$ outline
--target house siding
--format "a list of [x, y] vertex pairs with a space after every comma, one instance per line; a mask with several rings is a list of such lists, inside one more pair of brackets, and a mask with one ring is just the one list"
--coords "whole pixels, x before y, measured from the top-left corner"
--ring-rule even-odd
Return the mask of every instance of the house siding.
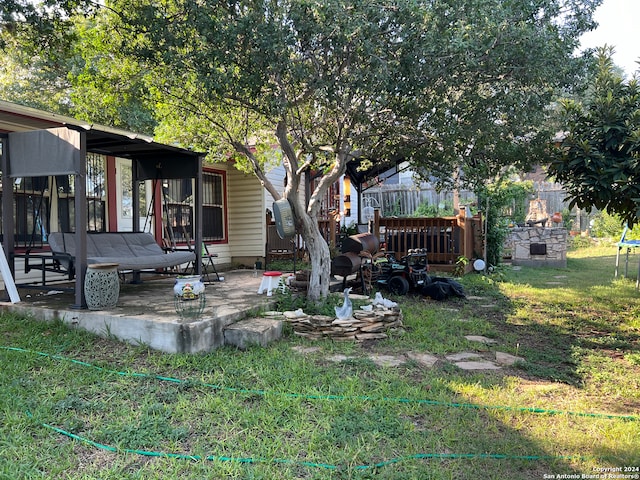
[[[266, 172], [265, 173], [266, 178], [271, 182], [277, 192], [283, 194], [285, 188], [284, 179], [287, 174], [283, 165], [279, 165]], [[273, 212], [273, 203], [275, 200], [271, 194], [265, 189], [264, 190], [265, 208]], [[305, 191], [304, 180], [302, 179], [298, 190], [300, 194], [302, 201], [305, 202], [306, 196]]]
[[266, 205], [262, 186], [256, 177], [239, 171], [231, 167], [227, 169], [228, 235], [229, 240], [228, 244], [231, 263], [253, 266], [256, 260], [264, 257], [266, 237], [266, 230], [265, 219]]

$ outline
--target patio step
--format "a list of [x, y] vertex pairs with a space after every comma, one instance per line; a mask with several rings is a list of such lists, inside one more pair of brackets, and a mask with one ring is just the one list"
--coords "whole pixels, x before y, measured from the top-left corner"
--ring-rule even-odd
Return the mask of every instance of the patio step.
[[283, 321], [281, 320], [262, 318], [249, 318], [234, 323], [228, 326], [224, 330], [224, 344], [231, 345], [243, 350], [253, 345], [265, 346], [270, 342], [277, 340], [282, 337], [282, 327]]

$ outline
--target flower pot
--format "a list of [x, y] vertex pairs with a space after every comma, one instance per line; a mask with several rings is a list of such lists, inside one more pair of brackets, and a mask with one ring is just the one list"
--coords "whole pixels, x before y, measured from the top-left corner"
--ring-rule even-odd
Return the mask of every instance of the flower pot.
[[205, 290], [205, 286], [199, 275], [192, 275], [190, 276], [181, 276], [177, 277], [173, 288], [174, 294], [174, 304], [176, 312], [183, 320], [194, 320], [200, 318], [204, 311], [206, 305]]

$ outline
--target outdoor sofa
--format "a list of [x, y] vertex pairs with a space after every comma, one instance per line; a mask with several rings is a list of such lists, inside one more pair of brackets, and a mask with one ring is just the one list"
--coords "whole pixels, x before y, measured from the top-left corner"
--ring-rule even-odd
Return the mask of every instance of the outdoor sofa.
[[[177, 251], [165, 252], [156, 242], [151, 234], [144, 232], [107, 232], [105, 233], [87, 233], [87, 265], [95, 264], [116, 263], [119, 271], [132, 271], [153, 270], [173, 267], [195, 261], [197, 256], [191, 251]], [[63, 270], [69, 273], [70, 279], [75, 273], [75, 258], [76, 254], [75, 233], [49, 233], [48, 241], [54, 261], [58, 263]]]

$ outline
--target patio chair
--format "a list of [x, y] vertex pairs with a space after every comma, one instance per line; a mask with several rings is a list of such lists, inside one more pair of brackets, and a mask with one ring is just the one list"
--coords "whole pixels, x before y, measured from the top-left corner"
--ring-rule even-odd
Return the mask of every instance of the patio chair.
[[[201, 245], [201, 254], [202, 270], [203, 272], [202, 277], [204, 283], [212, 283], [211, 274], [215, 275], [215, 281], [222, 281], [223, 279], [218, 273], [213, 259], [218, 257], [218, 253], [210, 253], [207, 244], [203, 242]], [[192, 275], [196, 273], [196, 268], [195, 261], [191, 261], [185, 269], [185, 273], [189, 271]], [[195, 251], [193, 243], [187, 235], [187, 246], [190, 251]]]

